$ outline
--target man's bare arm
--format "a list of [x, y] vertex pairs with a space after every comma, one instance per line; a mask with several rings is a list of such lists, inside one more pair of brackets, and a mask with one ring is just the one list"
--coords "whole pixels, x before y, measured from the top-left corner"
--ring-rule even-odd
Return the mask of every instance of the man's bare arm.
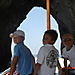
[[14, 57], [11, 63], [10, 70], [10, 75], [13, 75], [14, 70], [15, 72], [17, 62], [18, 62], [19, 57], [18, 56], [14, 56]]

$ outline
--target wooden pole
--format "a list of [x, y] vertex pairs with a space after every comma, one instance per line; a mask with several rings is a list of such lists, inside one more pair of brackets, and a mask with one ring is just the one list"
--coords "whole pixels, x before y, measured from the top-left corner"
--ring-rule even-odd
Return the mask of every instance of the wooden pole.
[[46, 4], [47, 14], [47, 30], [50, 30], [51, 26], [50, 25], [50, 0], [46, 0]]

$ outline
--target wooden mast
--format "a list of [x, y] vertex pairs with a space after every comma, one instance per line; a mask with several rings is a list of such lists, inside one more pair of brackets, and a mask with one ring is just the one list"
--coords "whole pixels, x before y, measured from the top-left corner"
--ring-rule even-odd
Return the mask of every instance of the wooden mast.
[[51, 26], [50, 25], [50, 0], [46, 0], [46, 4], [47, 14], [47, 30], [50, 30]]

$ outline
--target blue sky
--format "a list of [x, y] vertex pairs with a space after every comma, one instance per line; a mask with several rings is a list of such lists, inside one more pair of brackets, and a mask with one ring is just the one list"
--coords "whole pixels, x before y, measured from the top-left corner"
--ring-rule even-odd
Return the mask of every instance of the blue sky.
[[[24, 31], [25, 33], [26, 38], [24, 42], [26, 45], [27, 46], [31, 49], [31, 52], [35, 55], [38, 53], [39, 49], [42, 45], [42, 41], [43, 35], [45, 31], [46, 29], [47, 31], [46, 24], [46, 10], [40, 7], [35, 7], [26, 15], [26, 19], [21, 23], [21, 25], [17, 28]], [[59, 34], [58, 25], [54, 18], [51, 16], [50, 15], [51, 19], [51, 29], [55, 29], [58, 33]], [[55, 47], [58, 49], [60, 49], [60, 42], [61, 44], [60, 38], [60, 34], [58, 37], [58, 39], [55, 44]], [[13, 50], [14, 45], [12, 41], [12, 44], [11, 49]]]

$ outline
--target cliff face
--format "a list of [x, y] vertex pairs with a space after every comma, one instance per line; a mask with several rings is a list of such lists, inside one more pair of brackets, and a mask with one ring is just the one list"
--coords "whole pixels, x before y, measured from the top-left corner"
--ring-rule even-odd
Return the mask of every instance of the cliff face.
[[27, 13], [31, 10], [35, 3], [31, 0], [0, 0], [0, 71], [4, 71], [8, 66], [9, 68], [9, 65], [11, 57], [11, 47], [10, 49], [11, 45], [11, 39], [9, 38], [9, 34], [14, 31], [16, 30], [16, 29], [20, 24], [26, 17]]
[[[59, 30], [60, 30], [61, 35], [66, 32], [70, 32], [74, 34], [75, 33], [75, 0], [56, 0], [56, 3], [55, 0], [53, 1], [53, 3], [52, 3], [52, 9], [53, 9], [52, 15], [53, 14], [54, 18], [56, 19], [59, 25]], [[56, 4], [54, 5], [54, 3]], [[53, 12], [54, 12], [54, 13]]]
[[[26, 16], [31, 9], [35, 6], [42, 7], [45, 9], [46, 3], [45, 5], [46, 1], [45, 3], [46, 0], [33, 0], [35, 1], [31, 0], [0, 0], [0, 35], [1, 33], [0, 38], [0, 71], [2, 71], [6, 69], [8, 66], [9, 68], [8, 64], [9, 66], [11, 55], [11, 48], [10, 50], [11, 44], [11, 39], [9, 38], [9, 34], [14, 31], [16, 30], [16, 29], [20, 24], [26, 17]], [[51, 13], [58, 23], [59, 27], [59, 28], [61, 35], [66, 32], [73, 32], [71, 33], [75, 34], [75, 0], [51, 0]]]

